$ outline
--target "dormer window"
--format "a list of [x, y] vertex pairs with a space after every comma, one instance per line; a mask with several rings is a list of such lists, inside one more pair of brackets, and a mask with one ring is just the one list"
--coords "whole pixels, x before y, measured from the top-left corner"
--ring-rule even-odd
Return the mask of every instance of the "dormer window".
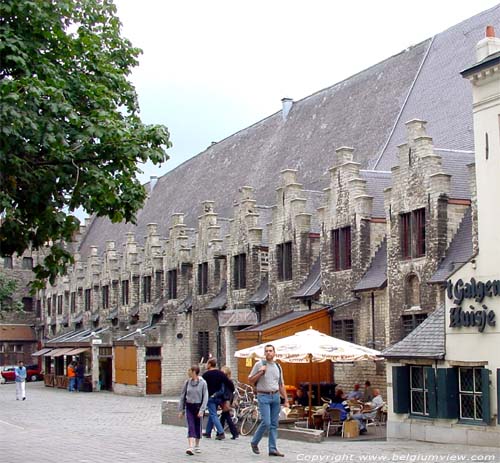
[[404, 213], [400, 215], [401, 239], [401, 257], [404, 259], [418, 258], [424, 256], [426, 252], [425, 239], [425, 208], [421, 208], [408, 213]]
[[351, 257], [351, 226], [335, 229], [331, 231], [331, 240], [333, 263], [333, 270], [338, 271], [351, 269], [352, 262]]

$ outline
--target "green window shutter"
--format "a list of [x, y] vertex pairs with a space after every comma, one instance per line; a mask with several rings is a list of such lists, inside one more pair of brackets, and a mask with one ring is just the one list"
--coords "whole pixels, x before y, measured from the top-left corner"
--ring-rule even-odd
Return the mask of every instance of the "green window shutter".
[[497, 372], [497, 424], [500, 424], [500, 369], [497, 369], [496, 374]]
[[485, 368], [481, 368], [481, 382], [482, 402], [483, 422], [489, 426], [491, 419], [490, 396], [490, 370]]
[[394, 413], [404, 414], [409, 412], [410, 398], [409, 370], [409, 366], [402, 366], [396, 367], [396, 366], [392, 368], [393, 397], [393, 405]]
[[424, 370], [426, 376], [427, 386], [428, 393], [427, 394], [428, 407], [429, 413], [429, 417], [437, 417], [438, 413], [437, 410], [437, 400], [436, 381], [435, 370], [431, 367], [425, 367]]
[[436, 380], [437, 390], [437, 417], [449, 419], [458, 418], [459, 414], [458, 379], [458, 372], [456, 368], [442, 368], [437, 370], [437, 376]]

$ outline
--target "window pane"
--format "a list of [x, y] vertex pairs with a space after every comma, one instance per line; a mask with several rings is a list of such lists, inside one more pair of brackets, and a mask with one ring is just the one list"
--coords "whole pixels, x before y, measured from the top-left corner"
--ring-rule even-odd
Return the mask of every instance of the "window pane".
[[482, 407], [482, 396], [480, 395], [475, 395], [475, 419], [480, 420], [482, 420], [483, 416]]
[[473, 384], [473, 372], [472, 368], [460, 368], [460, 373], [459, 377], [460, 381], [460, 391], [468, 392], [472, 392], [474, 391]]
[[475, 419], [474, 418], [474, 398], [473, 394], [461, 394], [460, 399], [461, 397], [461, 418]]
[[481, 368], [475, 368], [474, 371], [474, 392], [479, 393], [481, 393], [482, 389], [482, 385]]
[[416, 367], [411, 367], [411, 387], [415, 389], [423, 389], [424, 387], [422, 368]]
[[412, 404], [412, 410], [411, 408], [412, 413], [424, 414], [424, 392], [422, 391], [418, 391], [412, 390], [411, 394]]

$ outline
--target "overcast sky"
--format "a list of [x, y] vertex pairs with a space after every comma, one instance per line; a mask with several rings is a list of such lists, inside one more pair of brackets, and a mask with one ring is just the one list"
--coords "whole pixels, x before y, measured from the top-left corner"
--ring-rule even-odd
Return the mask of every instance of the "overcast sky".
[[151, 175], [162, 175], [209, 146], [212, 141], [218, 141], [280, 110], [282, 97], [290, 97], [296, 101], [346, 78], [495, 5], [499, 1], [479, 0], [463, 2], [455, 0], [422, 0], [415, 2], [406, 0], [352, 1], [302, 0], [210, 0], [115, 0], [123, 27], [122, 33], [144, 52], [132, 77], [139, 96], [142, 120], [146, 123], [162, 123], [169, 128], [173, 145], [169, 152], [171, 159], [160, 168], [146, 165], [141, 180], [146, 182]]

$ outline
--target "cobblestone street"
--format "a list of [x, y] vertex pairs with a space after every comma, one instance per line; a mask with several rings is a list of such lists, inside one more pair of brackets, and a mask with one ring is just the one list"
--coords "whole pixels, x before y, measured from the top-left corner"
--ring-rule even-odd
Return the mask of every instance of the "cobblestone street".
[[393, 442], [352, 442], [348, 440], [316, 444], [279, 439], [279, 449], [286, 454], [285, 458], [268, 457], [266, 449], [267, 439], [260, 444], [262, 455], [251, 454], [249, 437], [242, 437], [235, 441], [228, 439], [221, 441], [203, 439], [202, 444], [202, 455], [186, 456], [186, 432], [184, 428], [160, 425], [161, 397], [128, 397], [115, 395], [111, 393], [70, 393], [64, 390], [44, 387], [43, 383], [27, 383], [27, 401], [15, 401], [15, 384], [0, 385], [0, 461], [12, 463], [38, 462], [63, 463], [131, 462], [144, 463], [176, 462], [180, 461], [211, 462], [226, 460], [237, 462], [290, 461], [340, 462], [345, 461], [442, 461], [500, 461], [500, 449], [492, 449], [401, 441]]

